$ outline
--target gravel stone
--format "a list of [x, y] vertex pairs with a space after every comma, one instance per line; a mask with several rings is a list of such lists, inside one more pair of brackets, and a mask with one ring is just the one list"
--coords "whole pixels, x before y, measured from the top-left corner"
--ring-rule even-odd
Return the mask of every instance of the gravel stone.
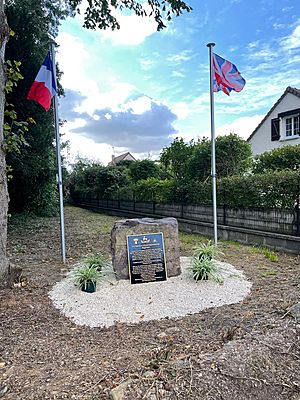
[[54, 306], [61, 310], [63, 314], [77, 324], [92, 327], [108, 327], [118, 323], [138, 323], [143, 321], [158, 320], [164, 318], [175, 318], [197, 313], [204, 309], [236, 303], [243, 299], [250, 293], [251, 283], [246, 280], [242, 272], [237, 270], [228, 263], [218, 262], [224, 281], [223, 285], [210, 280], [197, 282], [193, 279], [192, 274], [188, 269], [190, 265], [190, 257], [181, 257], [182, 274], [162, 282], [154, 282], [132, 285], [126, 280], [117, 281], [112, 270], [107, 273], [105, 279], [97, 284], [97, 291], [91, 294], [79, 290], [75, 287], [70, 273], [61, 281], [54, 286], [49, 295], [53, 302]]

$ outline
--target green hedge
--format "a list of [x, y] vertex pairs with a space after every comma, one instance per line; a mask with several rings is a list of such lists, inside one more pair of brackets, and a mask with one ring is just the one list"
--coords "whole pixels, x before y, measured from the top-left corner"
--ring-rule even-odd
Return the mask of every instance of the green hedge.
[[[300, 175], [298, 171], [280, 171], [246, 176], [235, 176], [218, 179], [217, 184], [217, 201], [219, 205], [225, 204], [227, 206], [235, 208], [249, 208], [254, 207], [277, 208], [293, 208], [299, 195]], [[190, 204], [212, 204], [212, 184], [210, 179], [205, 182], [177, 183], [173, 180], [162, 180], [155, 178], [149, 178], [146, 180], [142, 180], [133, 185], [124, 187], [109, 194], [110, 199], [145, 201], [154, 201], [157, 203], [180, 203], [182, 202]], [[76, 195], [90, 195], [97, 197], [97, 193], [90, 190], [80, 191], [76, 191]]]
[[[230, 207], [236, 208], [240, 207], [245, 208], [257, 207], [274, 208], [293, 208], [299, 195], [299, 187], [300, 177], [299, 172], [293, 171], [281, 171], [277, 172], [271, 172], [241, 177], [242, 176], [235, 176], [219, 179], [217, 185], [217, 198], [218, 204], [225, 204]], [[192, 188], [189, 192], [188, 202], [193, 203], [212, 204], [212, 188], [211, 181], [206, 183], [199, 183]]]

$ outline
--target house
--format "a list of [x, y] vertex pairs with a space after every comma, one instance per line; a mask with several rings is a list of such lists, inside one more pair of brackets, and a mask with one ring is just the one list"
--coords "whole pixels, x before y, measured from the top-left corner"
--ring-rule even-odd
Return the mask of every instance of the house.
[[118, 164], [119, 162], [127, 160], [128, 161], [136, 161], [136, 160], [132, 155], [130, 152], [126, 152], [128, 153], [125, 153], [116, 157], [113, 154], [112, 157], [112, 161], [107, 164], [110, 166], [112, 166]]
[[292, 87], [288, 87], [283, 94], [277, 101], [266, 115], [247, 140], [251, 144], [253, 155], [257, 155], [286, 145], [293, 145], [300, 144], [300, 90]]

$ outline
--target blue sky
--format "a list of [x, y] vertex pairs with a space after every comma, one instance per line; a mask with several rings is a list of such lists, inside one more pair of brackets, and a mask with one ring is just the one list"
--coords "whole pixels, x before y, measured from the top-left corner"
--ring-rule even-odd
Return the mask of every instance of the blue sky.
[[300, 88], [300, 0], [227, 0], [194, 0], [186, 2], [193, 7], [193, 11], [174, 19], [165, 31], [157, 32], [154, 21], [130, 15], [118, 15], [121, 31], [89, 31], [81, 27], [82, 17], [70, 18], [63, 23], [57, 40], [59, 47], [57, 59], [64, 74], [61, 80], [67, 94], [60, 102], [60, 117], [68, 121], [61, 130], [70, 143], [69, 155], [71, 160], [77, 155], [108, 164], [114, 151], [116, 156], [128, 150], [139, 159], [148, 158], [157, 159], [163, 147], [168, 146], [175, 136], [182, 137], [187, 141], [210, 135], [209, 92], [208, 42], [217, 43], [213, 51], [235, 64], [247, 82], [241, 93], [232, 92], [228, 97], [222, 92], [215, 93], [215, 118], [217, 135], [233, 132], [246, 139], [287, 86]]

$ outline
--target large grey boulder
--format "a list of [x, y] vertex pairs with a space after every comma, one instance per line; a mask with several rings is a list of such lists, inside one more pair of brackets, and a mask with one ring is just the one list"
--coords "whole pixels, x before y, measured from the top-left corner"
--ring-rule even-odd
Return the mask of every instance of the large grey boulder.
[[123, 279], [129, 279], [129, 273], [127, 247], [127, 235], [138, 235], [163, 232], [167, 277], [179, 276], [181, 272], [180, 263], [180, 248], [178, 234], [178, 224], [176, 219], [172, 217], [169, 218], [157, 219], [147, 218], [120, 220], [115, 222], [111, 234], [112, 265], [118, 280]]

